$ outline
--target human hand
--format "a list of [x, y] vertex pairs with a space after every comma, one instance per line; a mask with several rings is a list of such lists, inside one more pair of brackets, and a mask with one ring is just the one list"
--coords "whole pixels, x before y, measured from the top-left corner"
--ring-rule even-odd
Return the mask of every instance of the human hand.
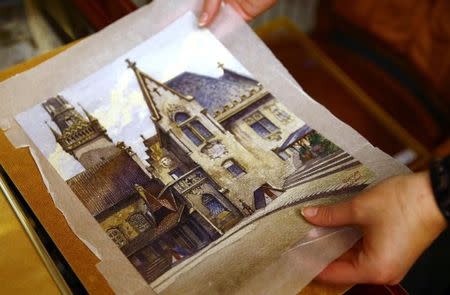
[[421, 254], [439, 235], [447, 226], [446, 221], [435, 202], [428, 173], [423, 172], [412, 175], [393, 177], [375, 186], [349, 201], [329, 206], [303, 208], [302, 213], [306, 220], [316, 225], [328, 227], [350, 225], [356, 225], [363, 233], [362, 239], [352, 248], [342, 256], [330, 264], [318, 275], [317, 279], [323, 282], [338, 284], [370, 283], [375, 284], [398, 284]]
[[[232, 6], [246, 21], [249, 21], [267, 10], [279, 0], [225, 0], [223, 1]], [[199, 26], [208, 26], [214, 19], [217, 15], [220, 9], [223, 0], [204, 0], [203, 5], [202, 12], [198, 22]]]

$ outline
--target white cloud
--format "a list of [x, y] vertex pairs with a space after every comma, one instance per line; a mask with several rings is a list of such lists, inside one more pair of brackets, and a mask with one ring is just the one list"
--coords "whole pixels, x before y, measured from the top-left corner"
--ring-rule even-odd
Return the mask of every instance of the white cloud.
[[[61, 92], [61, 94], [81, 113], [80, 104], [99, 120], [106, 129], [113, 142], [123, 141], [132, 147], [143, 160], [146, 156], [145, 149], [139, 134], [149, 137], [155, 134], [155, 128], [150, 119], [150, 115], [135, 77], [133, 71], [127, 68], [125, 61], [126, 58], [136, 61], [140, 69], [154, 78], [164, 82], [185, 71], [216, 77], [223, 73], [217, 67], [217, 62], [224, 63], [227, 68], [246, 75], [250, 75], [246, 70], [207, 29], [199, 29], [195, 17], [192, 13], [188, 13], [159, 33], [96, 72]], [[82, 171], [82, 167], [73, 157], [66, 153], [56, 143], [45, 122], [51, 119], [42, 107], [39, 105], [17, 116], [18, 121], [34, 142], [55, 167], [64, 179], [70, 178]]]
[[62, 178], [66, 180], [83, 171], [83, 167], [69, 155], [62, 149], [60, 145], [55, 145], [55, 150], [48, 156], [48, 160], [57, 171], [62, 177]]

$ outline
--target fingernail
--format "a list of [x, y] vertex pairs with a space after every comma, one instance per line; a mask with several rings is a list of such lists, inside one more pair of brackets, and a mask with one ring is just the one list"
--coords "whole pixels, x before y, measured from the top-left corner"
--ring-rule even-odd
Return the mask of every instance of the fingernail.
[[208, 14], [207, 12], [203, 12], [199, 18], [198, 23], [199, 26], [205, 26], [208, 20]]
[[317, 215], [318, 209], [317, 207], [304, 207], [306, 208], [302, 208], [301, 213], [304, 217], [313, 217]]

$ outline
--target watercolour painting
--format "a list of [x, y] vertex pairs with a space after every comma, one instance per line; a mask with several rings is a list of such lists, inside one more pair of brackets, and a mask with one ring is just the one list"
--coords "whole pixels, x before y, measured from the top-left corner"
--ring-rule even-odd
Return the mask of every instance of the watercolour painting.
[[[175, 271], [195, 255], [200, 255], [216, 241], [262, 210], [267, 214], [288, 203], [295, 204], [316, 198], [329, 197], [358, 192], [376, 179], [370, 170], [312, 128], [289, 110], [248, 72], [207, 29], [196, 28], [194, 14], [188, 13], [162, 31], [90, 76], [17, 116], [17, 121], [105, 232], [149, 284], [153, 282], [170, 270]], [[288, 202], [284, 199], [288, 195], [296, 197]]]

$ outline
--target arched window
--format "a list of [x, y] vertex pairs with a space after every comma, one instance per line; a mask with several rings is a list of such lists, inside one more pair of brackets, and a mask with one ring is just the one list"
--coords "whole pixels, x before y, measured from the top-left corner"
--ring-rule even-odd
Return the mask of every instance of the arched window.
[[181, 112], [179, 112], [175, 114], [174, 118], [176, 123], [179, 124], [180, 124], [188, 120], [190, 117], [187, 113]]
[[140, 232], [144, 232], [146, 230], [150, 227], [150, 225], [146, 218], [145, 218], [143, 214], [139, 213], [135, 213], [128, 218], [128, 223], [135, 229]]
[[124, 235], [119, 229], [115, 228], [112, 228], [107, 230], [107, 233], [112, 240], [114, 241], [117, 246], [121, 248], [127, 244], [127, 240]]
[[202, 204], [208, 209], [211, 214], [211, 215], [216, 216], [225, 211], [228, 211], [223, 204], [218, 201], [217, 198], [210, 194], [203, 194], [202, 197]]

